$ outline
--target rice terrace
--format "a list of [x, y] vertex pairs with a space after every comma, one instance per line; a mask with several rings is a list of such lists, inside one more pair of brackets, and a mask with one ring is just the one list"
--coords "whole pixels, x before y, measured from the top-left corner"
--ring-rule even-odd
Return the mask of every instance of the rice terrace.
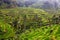
[[0, 0], [0, 40], [60, 40], [60, 0]]

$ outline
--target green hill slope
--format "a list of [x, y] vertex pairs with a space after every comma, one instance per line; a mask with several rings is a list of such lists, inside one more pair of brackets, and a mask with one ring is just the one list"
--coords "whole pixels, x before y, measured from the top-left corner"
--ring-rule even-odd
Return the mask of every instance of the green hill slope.
[[[4, 9], [0, 9], [0, 21], [1, 19], [0, 23], [0, 27], [2, 24], [2, 29], [1, 27], [2, 32], [0, 32], [1, 33], [0, 38], [2, 40], [2, 39], [7, 40], [59, 40], [60, 38], [59, 34], [60, 36], [60, 28], [59, 30], [60, 26], [60, 14], [50, 14], [41, 9], [29, 8], [23, 7], [25, 8], [20, 7], [22, 8], [18, 8]], [[6, 31], [7, 30], [6, 34], [4, 31]], [[2, 35], [3, 32], [4, 35]], [[2, 36], [2, 37], [1, 38], [1, 36]]]

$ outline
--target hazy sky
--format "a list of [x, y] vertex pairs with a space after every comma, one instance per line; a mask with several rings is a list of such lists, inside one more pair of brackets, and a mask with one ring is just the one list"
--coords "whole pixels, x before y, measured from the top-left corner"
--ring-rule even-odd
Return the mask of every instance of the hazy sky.
[[42, 1], [47, 1], [52, 2], [56, 2], [60, 3], [60, 0], [16, 0], [17, 2], [22, 1], [20, 2], [31, 1], [37, 1], [35, 2], [39, 1], [37, 2]]
[[[41, 1], [60, 1], [58, 0], [38, 0]], [[29, 1], [27, 0], [20, 0], [23, 1]]]

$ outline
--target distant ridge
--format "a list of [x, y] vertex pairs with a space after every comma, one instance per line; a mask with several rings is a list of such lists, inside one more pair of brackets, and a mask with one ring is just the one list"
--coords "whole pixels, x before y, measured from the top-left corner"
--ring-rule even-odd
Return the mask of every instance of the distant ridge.
[[43, 10], [51, 12], [51, 11], [54, 12], [58, 11], [60, 8], [60, 1], [58, 0], [0, 0], [0, 8], [8, 8], [21, 7], [28, 7], [39, 8], [43, 9]]

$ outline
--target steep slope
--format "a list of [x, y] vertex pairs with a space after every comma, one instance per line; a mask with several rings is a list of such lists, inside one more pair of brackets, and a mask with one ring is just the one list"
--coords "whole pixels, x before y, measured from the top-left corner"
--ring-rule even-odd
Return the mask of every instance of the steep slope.
[[[28, 7], [19, 7], [21, 8], [16, 8], [4, 9], [0, 9], [0, 27], [2, 27], [0, 31], [0, 40], [2, 40], [3, 37], [3, 40], [50, 40], [48, 39], [59, 40], [60, 38], [60, 14], [49, 14], [43, 10], [41, 9], [32, 8]], [[1, 30], [2, 30], [2, 31], [1, 32]], [[13, 36], [13, 34], [14, 34], [14, 35]]]
[[[33, 26], [34, 28], [36, 27], [34, 27], [36, 23], [36, 16], [38, 18], [38, 21], [39, 19], [41, 20], [40, 17], [43, 18], [43, 15], [47, 15], [48, 13], [42, 10], [42, 9], [35, 9], [35, 8], [10, 8], [10, 9], [0, 9], [0, 19], [1, 21], [0, 21], [0, 25], [2, 27], [0, 31], [0, 40], [4, 39], [4, 40], [9, 40], [10, 38], [12, 40], [14, 39], [15, 40], [15, 39], [19, 39], [18, 34], [20, 37], [21, 33], [23, 33], [25, 30], [30, 29], [30, 27], [32, 27]], [[26, 29], [24, 30], [24, 29]], [[45, 18], [45, 17], [44, 17]], [[33, 24], [33, 25], [32, 24]], [[38, 24], [37, 24], [38, 25]], [[25, 28], [26, 27], [26, 28]], [[1, 30], [2, 30], [2, 31]], [[1, 37], [2, 36], [2, 37]]]

